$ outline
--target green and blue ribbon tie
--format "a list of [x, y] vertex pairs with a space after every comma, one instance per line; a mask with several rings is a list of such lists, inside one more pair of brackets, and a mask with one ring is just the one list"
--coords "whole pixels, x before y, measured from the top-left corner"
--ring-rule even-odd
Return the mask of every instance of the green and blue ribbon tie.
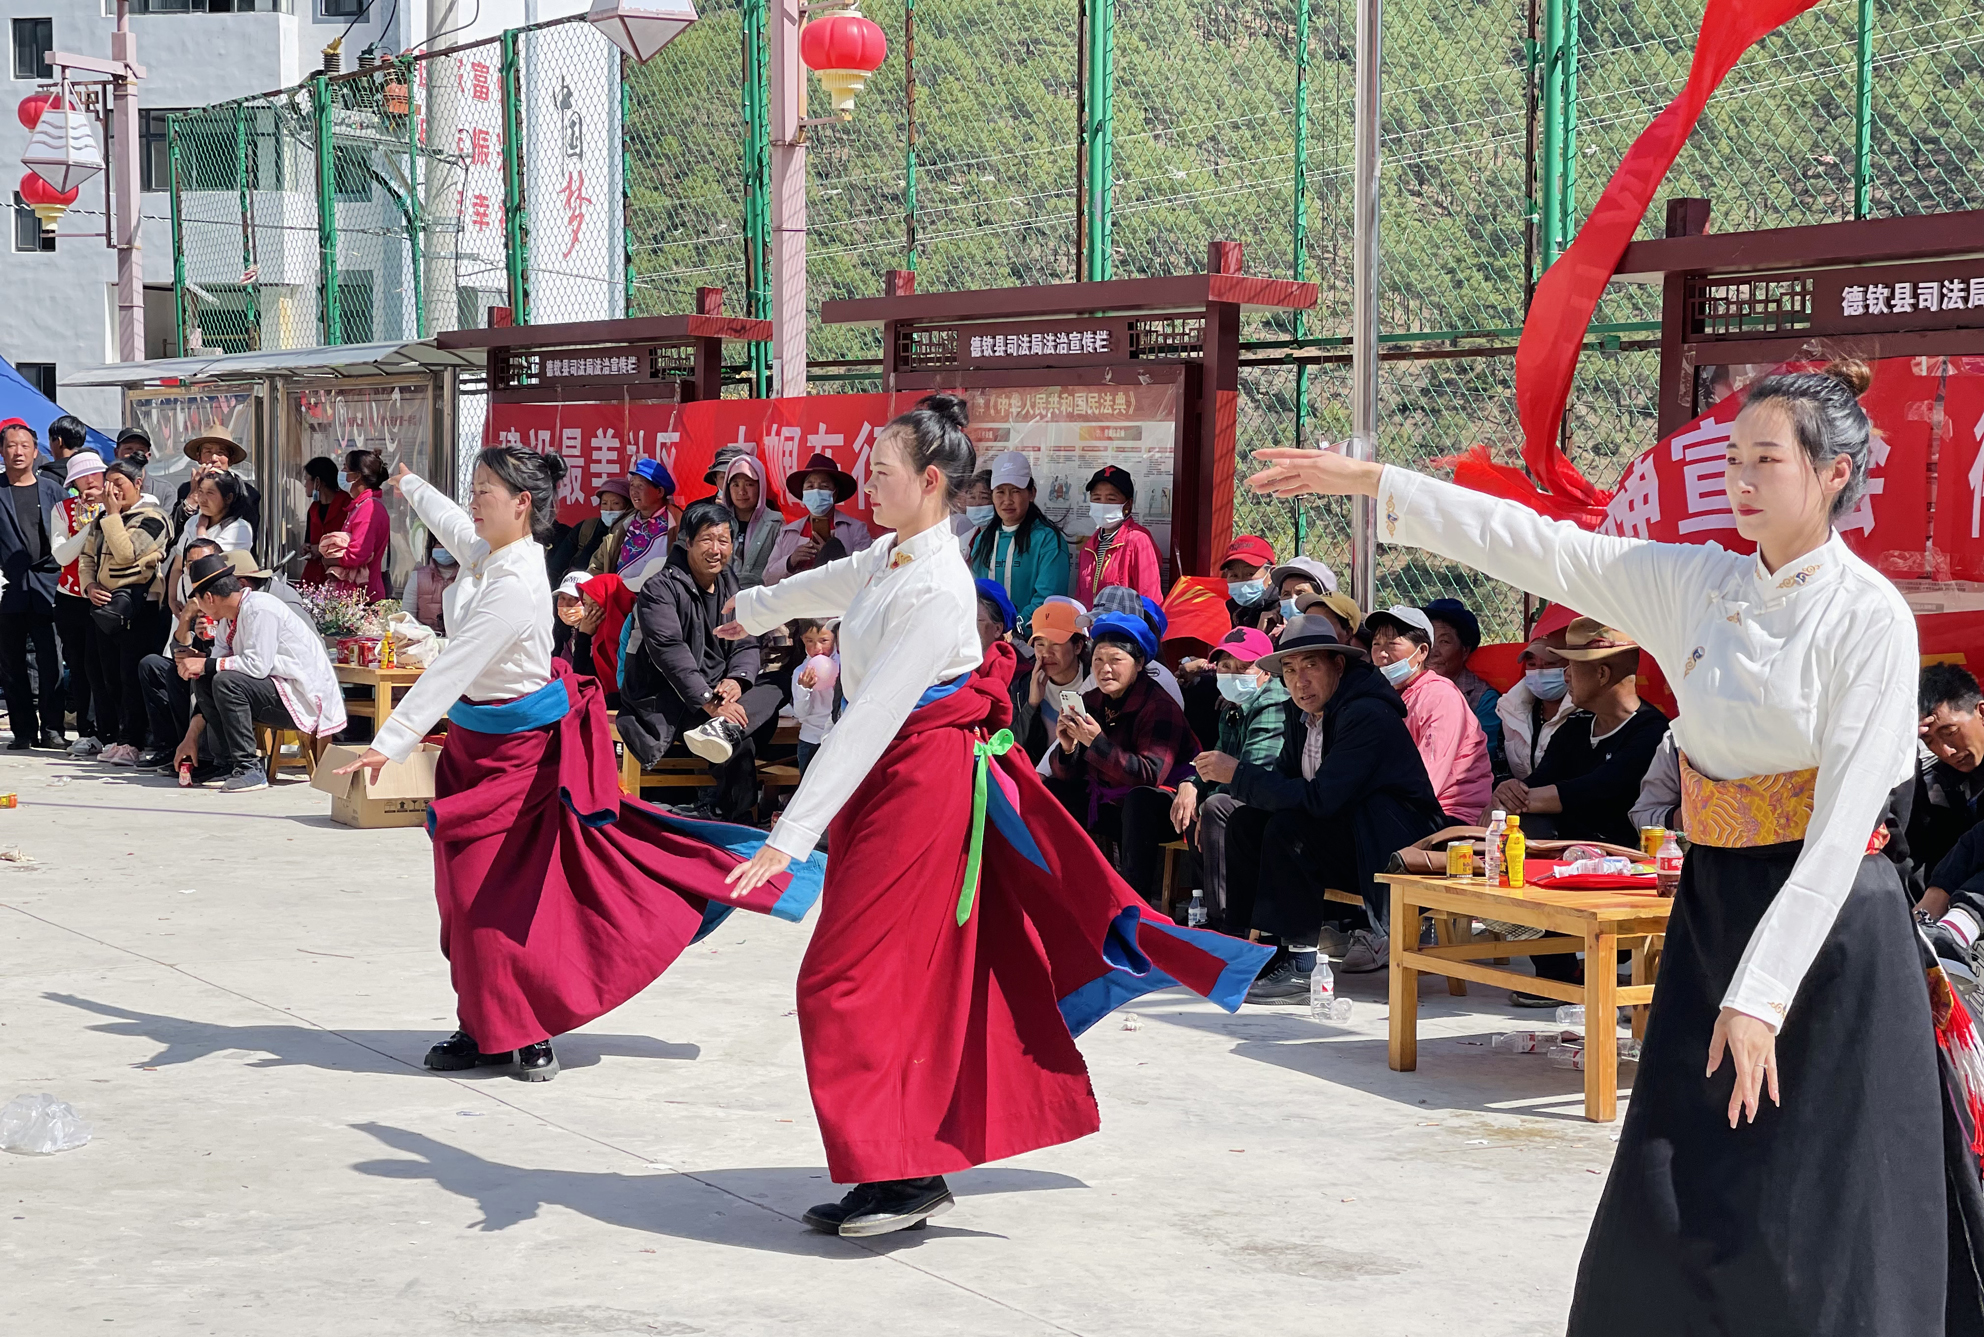
[[967, 923], [971, 915], [980, 881], [983, 842], [988, 802], [990, 758], [1007, 753], [1016, 744], [1011, 730], [1003, 728], [989, 738], [974, 739], [972, 744], [974, 776], [972, 820], [967, 860], [956, 912], [957, 924], [961, 927]]

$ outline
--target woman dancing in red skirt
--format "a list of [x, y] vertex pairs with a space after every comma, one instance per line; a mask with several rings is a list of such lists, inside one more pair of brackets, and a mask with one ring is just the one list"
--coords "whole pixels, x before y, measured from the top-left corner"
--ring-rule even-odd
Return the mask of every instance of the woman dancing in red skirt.
[[798, 920], [818, 896], [822, 861], [810, 860], [741, 901], [728, 894], [722, 879], [762, 844], [762, 832], [720, 823], [687, 821], [621, 795], [602, 691], [594, 678], [573, 675], [552, 659], [553, 603], [543, 556], [563, 460], [513, 447], [493, 447], [479, 453], [468, 512], [402, 467], [393, 480], [422, 521], [459, 560], [460, 574], [443, 597], [448, 643], [348, 772], [406, 759], [445, 713], [450, 723], [427, 823], [433, 846], [442, 943], [458, 996], [460, 1030], [428, 1051], [426, 1066], [439, 1072], [501, 1067], [520, 1080], [546, 1081], [558, 1072], [550, 1038], [588, 1023], [637, 994], [737, 905]]
[[846, 707], [763, 848], [728, 875], [735, 895], [752, 895], [830, 833], [831, 854], [820, 919], [800, 970], [798, 1011], [808, 1075], [834, 1181], [856, 1185], [840, 1202], [813, 1207], [805, 1220], [818, 1230], [858, 1237], [914, 1227], [953, 1203], [943, 1174], [1080, 1137], [1100, 1127], [1096, 1101], [1074, 1036], [1125, 1000], [1180, 983], [1232, 1011], [1270, 952], [1259, 945], [1177, 926], [1148, 910], [1035, 775], [1008, 732], [1013, 652], [1001, 643], [980, 654], [973, 580], [949, 526], [956, 494], [976, 469], [963, 401], [939, 394], [894, 421], [876, 438], [868, 486], [877, 522], [896, 531], [859, 554], [739, 595], [723, 636], [758, 634], [795, 617], [838, 617]]

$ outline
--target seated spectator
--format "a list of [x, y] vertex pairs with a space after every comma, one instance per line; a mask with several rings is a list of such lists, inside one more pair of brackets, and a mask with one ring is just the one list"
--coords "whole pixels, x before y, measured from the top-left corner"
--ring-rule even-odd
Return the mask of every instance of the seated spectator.
[[328, 456], [317, 456], [307, 461], [303, 469], [304, 483], [307, 496], [305, 546], [307, 558], [300, 578], [306, 585], [320, 585], [328, 579], [326, 564], [318, 548], [325, 534], [344, 531], [350, 498], [339, 482], [339, 471], [336, 462]]
[[592, 575], [617, 574], [631, 590], [640, 591], [647, 576], [660, 570], [669, 560], [671, 527], [680, 511], [669, 502], [676, 486], [671, 474], [658, 459], [636, 459], [627, 480], [632, 514], [608, 533], [587, 568]]
[[1347, 595], [1340, 593], [1308, 593], [1295, 595], [1294, 601], [1298, 615], [1322, 616], [1337, 635], [1341, 644], [1357, 646], [1368, 651], [1369, 647], [1359, 643], [1363, 634], [1364, 618], [1356, 603]]
[[837, 508], [855, 495], [857, 485], [853, 477], [840, 469], [830, 455], [817, 451], [803, 468], [786, 476], [787, 493], [806, 507], [807, 515], [784, 524], [765, 570], [764, 584], [774, 585], [795, 571], [810, 570], [869, 547], [873, 537], [867, 525]]
[[106, 468], [102, 514], [92, 522], [78, 557], [78, 579], [92, 605], [92, 700], [105, 746], [98, 759], [112, 764], [133, 765], [147, 748], [149, 726], [138, 669], [143, 657], [164, 642], [168, 623], [162, 600], [168, 521], [155, 499], [139, 490], [142, 470], [122, 459]]
[[[1126, 586], [1106, 586], [1097, 592], [1093, 612], [1096, 616], [1111, 613], [1142, 621], [1151, 632], [1153, 648], [1161, 644], [1163, 628], [1153, 617], [1143, 598]], [[1143, 671], [1182, 709], [1185, 703], [1182, 687], [1174, 673], [1155, 657], [1155, 648]]]
[[67, 683], [67, 705], [76, 722], [78, 738], [69, 748], [71, 756], [95, 756], [102, 748], [92, 711], [88, 665], [92, 604], [83, 595], [78, 570], [78, 560], [92, 521], [100, 514], [105, 466], [94, 451], [78, 450], [68, 454], [62, 478], [69, 493], [56, 504], [48, 518], [50, 551], [60, 569], [54, 601], [55, 621]]
[[425, 544], [425, 560], [408, 575], [400, 600], [402, 608], [438, 635], [447, 636], [442, 596], [454, 583], [459, 573], [457, 558], [440, 544], [435, 534], [428, 533]]
[[764, 465], [748, 453], [730, 459], [723, 474], [722, 497], [732, 516], [733, 546], [732, 567], [742, 589], [764, 585], [766, 572], [784, 526], [783, 516], [772, 502]]
[[[1338, 641], [1328, 620], [1308, 614], [1285, 626], [1275, 652], [1256, 661], [1258, 668], [1280, 677], [1292, 701], [1278, 757], [1267, 766], [1215, 751], [1193, 759], [1199, 778], [1225, 786], [1240, 808], [1227, 819], [1227, 882], [1229, 905], [1253, 904], [1252, 927], [1285, 950], [1249, 991], [1250, 1002], [1306, 1001], [1327, 911], [1326, 889], [1356, 892], [1365, 902], [1366, 925], [1351, 932], [1345, 942], [1344, 970], [1358, 974], [1389, 965], [1389, 891], [1375, 881], [1395, 853], [1446, 824], [1406, 724], [1406, 707], [1361, 649]], [[1240, 929], [1229, 910], [1229, 932]]]
[[330, 737], [345, 728], [346, 718], [340, 685], [316, 628], [271, 592], [249, 588], [227, 555], [211, 554], [198, 558], [189, 568], [193, 594], [213, 628], [213, 644], [208, 656], [183, 655], [176, 660], [180, 675], [193, 683], [199, 713], [172, 760], [195, 760], [199, 736], [206, 735], [218, 770], [225, 768], [224, 793], [267, 788], [267, 776], [255, 746], [254, 725], [301, 731], [312, 738]]
[[1655, 826], [1668, 830], [1679, 830], [1680, 806], [1680, 779], [1679, 754], [1670, 728], [1663, 736], [1641, 781], [1637, 796], [1627, 818], [1636, 831]]
[[1364, 628], [1370, 643], [1371, 660], [1400, 695], [1407, 709], [1407, 724], [1441, 808], [1452, 826], [1478, 824], [1493, 791], [1493, 774], [1484, 734], [1457, 685], [1429, 667], [1434, 626], [1423, 611], [1405, 606], [1395, 606], [1367, 617]]
[[1162, 845], [1169, 838], [1172, 795], [1162, 787], [1175, 784], [1186, 760], [1199, 750], [1180, 709], [1143, 671], [1156, 654], [1156, 638], [1143, 618], [1106, 612], [1091, 623], [1091, 670], [1097, 686], [1083, 695], [1083, 713], [1061, 712], [1056, 721], [1055, 747], [1050, 753], [1050, 788], [1093, 835], [1115, 843], [1114, 863], [1126, 882], [1147, 901], [1155, 903]]
[[1525, 781], [1542, 759], [1557, 730], [1573, 711], [1567, 703], [1566, 662], [1558, 652], [1563, 646], [1564, 630], [1558, 629], [1545, 636], [1538, 636], [1527, 645], [1519, 658], [1524, 677], [1497, 700], [1497, 714], [1502, 727], [1505, 761], [1512, 778]]
[[[1338, 589], [1337, 577], [1331, 568], [1318, 559], [1306, 556], [1297, 556], [1271, 570], [1269, 580], [1274, 603], [1264, 616], [1262, 628], [1272, 635], [1279, 627], [1300, 614], [1295, 601], [1305, 594], [1336, 594]], [[1362, 621], [1360, 616], [1352, 625]]]
[[593, 560], [631, 512], [631, 486], [626, 478], [611, 478], [603, 481], [592, 495], [598, 514], [580, 520], [577, 524], [561, 527], [547, 554], [547, 573], [554, 585], [562, 583], [566, 575], [576, 570], [583, 574], [590, 574]]
[[[193, 713], [192, 684], [180, 675], [175, 662], [180, 655], [196, 653], [204, 658], [212, 645], [197, 601], [190, 593], [190, 576], [181, 572], [180, 608], [176, 615], [163, 653], [146, 654], [138, 663], [139, 686], [144, 702], [150, 746], [126, 763], [142, 768], [172, 768], [174, 743], [186, 737]], [[191, 540], [184, 551], [187, 564], [220, 551], [218, 543], [209, 537]]]
[[1921, 750], [1907, 834], [1911, 854], [1926, 868], [1935, 870], [1964, 834], [1977, 825], [1984, 793], [1984, 695], [1972, 674], [1960, 665], [1941, 663], [1926, 666], [1920, 671], [1918, 701]]
[[959, 510], [952, 516], [952, 532], [959, 538], [961, 553], [969, 563], [977, 534], [996, 517], [996, 509], [993, 504], [991, 474], [989, 469], [976, 471], [958, 494]]
[[991, 497], [997, 523], [979, 528], [968, 555], [974, 577], [998, 580], [1012, 601], [1023, 625], [1029, 622], [1037, 609], [1050, 597], [1065, 597], [1071, 575], [1067, 536], [1037, 507], [1035, 483], [1025, 454], [1009, 450], [992, 458]]
[[1456, 599], [1444, 598], [1432, 601], [1423, 608], [1434, 628], [1434, 641], [1427, 665], [1457, 686], [1479, 722], [1488, 744], [1491, 765], [1495, 774], [1504, 775], [1507, 770], [1503, 752], [1502, 726], [1498, 711], [1500, 692], [1468, 667], [1469, 657], [1480, 647], [1481, 635], [1477, 617]]
[[671, 546], [665, 565], [641, 586], [634, 608], [635, 629], [622, 661], [622, 708], [618, 720], [623, 742], [649, 767], [680, 745], [709, 763], [715, 783], [709, 802], [689, 809], [692, 815], [736, 822], [754, 806], [757, 791], [753, 735], [776, 715], [781, 703], [778, 687], [757, 684], [761, 650], [757, 637], [722, 640], [713, 631], [729, 620], [725, 608], [737, 593], [737, 578], [729, 568], [732, 555], [729, 511], [712, 498], [692, 503], [682, 516], [681, 542]]
[[1082, 542], [1078, 557], [1074, 597], [1093, 608], [1101, 589], [1110, 586], [1127, 586], [1137, 594], [1155, 599], [1162, 597], [1160, 561], [1152, 533], [1132, 517], [1135, 503], [1135, 484], [1127, 471], [1115, 466], [1104, 466], [1088, 480], [1089, 516], [1096, 529]]
[[832, 724], [837, 720], [842, 702], [839, 691], [840, 660], [837, 648], [837, 622], [803, 619], [790, 624], [789, 631], [802, 648], [805, 657], [792, 682], [792, 710], [799, 729], [796, 763], [802, 777]]
[[975, 581], [977, 596], [977, 627], [982, 649], [988, 650], [992, 644], [1005, 640], [1016, 629], [1018, 617], [1013, 603], [1002, 586], [995, 580], [980, 578]]
[[1017, 700], [1012, 728], [1017, 741], [1037, 765], [1044, 765], [1057, 733], [1061, 693], [1073, 691], [1078, 697], [1093, 685], [1088, 677], [1086, 624], [1087, 612], [1071, 598], [1058, 596], [1046, 599], [1036, 611], [1031, 624], [1030, 643], [1035, 655], [1032, 668], [1026, 675], [1026, 694]]
[[1269, 587], [1268, 576], [1275, 566], [1273, 549], [1266, 539], [1255, 535], [1240, 535], [1232, 541], [1220, 565], [1219, 574], [1227, 583], [1229, 620], [1233, 626], [1259, 627], [1263, 618], [1278, 608], [1278, 600]]
[[[1287, 691], [1280, 681], [1259, 667], [1259, 660], [1275, 648], [1266, 633], [1254, 628], [1236, 627], [1212, 649], [1212, 664], [1222, 702], [1215, 751], [1256, 765], [1274, 766], [1280, 755], [1291, 708]], [[1227, 824], [1240, 805], [1223, 784], [1204, 779], [1194, 772], [1181, 780], [1170, 813], [1174, 829], [1187, 836], [1197, 858], [1208, 926], [1245, 936], [1251, 925], [1253, 905], [1232, 905], [1227, 888]]]

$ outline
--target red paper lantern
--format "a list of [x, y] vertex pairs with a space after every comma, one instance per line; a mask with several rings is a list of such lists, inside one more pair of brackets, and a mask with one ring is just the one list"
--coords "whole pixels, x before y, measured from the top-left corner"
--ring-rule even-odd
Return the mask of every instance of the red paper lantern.
[[17, 117], [25, 128], [33, 130], [47, 107], [57, 99], [58, 94], [50, 92], [39, 92], [28, 95], [19, 103], [17, 110]]
[[79, 186], [62, 193], [31, 170], [21, 178], [18, 189], [24, 203], [28, 204], [41, 222], [44, 233], [52, 233], [59, 218], [79, 197]]
[[851, 9], [810, 21], [801, 32], [800, 52], [803, 62], [818, 75], [823, 86], [829, 91], [835, 111], [843, 116], [851, 114], [855, 95], [864, 90], [866, 78], [882, 65], [887, 53], [886, 37], [880, 26]]

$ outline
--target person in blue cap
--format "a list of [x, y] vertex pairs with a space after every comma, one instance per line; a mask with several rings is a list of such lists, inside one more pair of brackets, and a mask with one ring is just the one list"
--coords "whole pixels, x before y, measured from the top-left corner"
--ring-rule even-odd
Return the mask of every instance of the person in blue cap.
[[[983, 577], [975, 579], [977, 628], [981, 646], [989, 652], [991, 646], [1003, 641], [1013, 645], [1019, 620], [1017, 609], [1004, 587], [998, 580]], [[1027, 704], [1032, 674], [1015, 672], [1008, 691], [1014, 706], [1014, 718], [1019, 719], [1023, 705]]]
[[1063, 708], [1057, 720], [1055, 744], [1050, 750], [1050, 788], [1103, 846], [1114, 842], [1113, 861], [1124, 880], [1148, 902], [1158, 904], [1162, 844], [1174, 836], [1169, 819], [1172, 795], [1165, 790], [1190, 773], [1189, 762], [1200, 749], [1182, 709], [1144, 671], [1157, 654], [1158, 639], [1143, 617], [1105, 611], [1091, 623], [1091, 674], [1096, 685], [1083, 695], [1081, 712]]
[[665, 465], [655, 459], [635, 460], [628, 477], [629, 500], [634, 512], [606, 537], [589, 567], [592, 574], [618, 574], [629, 589], [638, 592], [647, 575], [658, 570], [666, 563], [672, 527], [679, 519], [680, 509], [670, 501], [677, 485]]

